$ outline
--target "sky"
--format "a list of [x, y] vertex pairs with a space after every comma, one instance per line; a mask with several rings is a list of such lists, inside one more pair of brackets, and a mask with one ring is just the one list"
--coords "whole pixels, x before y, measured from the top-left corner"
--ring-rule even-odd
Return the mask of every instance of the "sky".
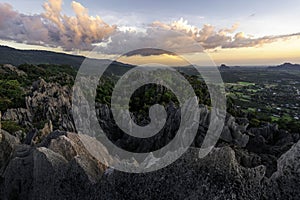
[[178, 56], [167, 56], [150, 51], [144, 55], [126, 56], [120, 59], [124, 62], [135, 64], [145, 60], [156, 62], [168, 59], [167, 63], [180, 65], [178, 57], [187, 56], [193, 60], [197, 60], [200, 53], [206, 53], [217, 65], [224, 63], [231, 65], [274, 65], [286, 62], [300, 63], [300, 28], [299, 24], [300, 14], [300, 1], [294, 0], [278, 1], [264, 0], [241, 1], [235, 0], [212, 0], [208, 1], [194, 0], [187, 1], [169, 0], [160, 1], [130, 0], [96, 0], [79, 0], [75, 1], [65, 0], [0, 0], [0, 44], [20, 49], [40, 49], [89, 56], [89, 52], [97, 47], [97, 58], [113, 58], [132, 50], [144, 48], [157, 48], [175, 52]]

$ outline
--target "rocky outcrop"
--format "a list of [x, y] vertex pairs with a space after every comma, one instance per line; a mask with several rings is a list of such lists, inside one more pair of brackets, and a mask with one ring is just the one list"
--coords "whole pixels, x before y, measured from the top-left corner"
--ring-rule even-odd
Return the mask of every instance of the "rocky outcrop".
[[[26, 108], [8, 109], [2, 117], [2, 120], [10, 121], [14, 121], [28, 128], [28, 129], [37, 128], [41, 130], [34, 136], [46, 135], [41, 133], [44, 126], [51, 122], [53, 129], [76, 132], [76, 129], [72, 118], [71, 88], [67, 86], [62, 86], [56, 83], [47, 83], [45, 80], [41, 79], [33, 83], [29, 93], [26, 98]], [[180, 121], [180, 111], [172, 102], [166, 107], [168, 115], [167, 121], [163, 129], [151, 141], [149, 140], [141, 143], [141, 140], [136, 140], [124, 133], [116, 126], [109, 107], [105, 105], [96, 104], [96, 108], [97, 116], [93, 116], [88, 105], [82, 106], [78, 108], [73, 109], [83, 113], [89, 118], [94, 118], [98, 117], [101, 125], [110, 138], [121, 147], [125, 148], [129, 146], [128, 150], [132, 150], [138, 152], [147, 152], [148, 150], [159, 149], [170, 141], [175, 135], [179, 127]], [[246, 126], [238, 124], [233, 116], [228, 116], [221, 138], [223, 141], [243, 147], [247, 144], [248, 138], [246, 131], [245, 132]], [[198, 133], [193, 146], [201, 146], [204, 137], [208, 128], [210, 119], [210, 112], [207, 107], [203, 106], [201, 109]], [[75, 95], [75, 99], [80, 100], [83, 94], [72, 94]], [[149, 119], [145, 118], [141, 123], [145, 125], [149, 123]], [[87, 123], [86, 126], [91, 128], [92, 124], [88, 124], [88, 120], [86, 120], [82, 123]], [[26, 144], [31, 144], [28, 138], [35, 140], [35, 138], [27, 137]], [[138, 122], [134, 115], [132, 115], [134, 121]]]
[[221, 134], [221, 139], [228, 143], [236, 145], [240, 147], [244, 147], [247, 145], [249, 138], [247, 131], [247, 128], [248, 124], [238, 124], [233, 116], [229, 115], [228, 115], [225, 123], [224, 126], [223, 130]]
[[47, 121], [51, 120], [56, 128], [62, 130], [75, 131], [75, 128], [72, 122], [71, 111], [71, 89], [67, 86], [61, 86], [55, 83], [48, 83], [41, 79], [41, 80], [34, 82], [31, 91], [30, 95], [26, 97], [26, 104], [27, 108], [32, 115], [35, 120], [42, 119]]
[[20, 143], [19, 139], [11, 135], [7, 132], [3, 130], [0, 129], [0, 173], [3, 171], [5, 167], [9, 160], [13, 150], [14, 149], [16, 145], [20, 144]]
[[71, 113], [71, 88], [68, 86], [62, 86], [56, 83], [47, 83], [45, 80], [41, 79], [35, 82], [34, 82], [28, 94], [25, 99], [26, 103], [26, 108], [9, 109], [2, 115], [2, 120], [7, 121], [13, 121], [27, 128], [35, 128], [39, 127], [42, 129], [47, 122], [51, 121], [54, 129], [64, 130], [74, 132], [75, 129]]
[[[131, 137], [123, 132], [119, 128], [115, 123], [111, 111], [107, 105], [96, 105], [97, 110], [97, 115], [101, 126], [103, 130], [109, 138], [111, 140], [117, 145], [122, 148], [132, 151], [137, 152], [147, 152], [159, 149], [169, 143], [175, 136], [178, 130], [179, 126], [181, 122], [180, 113], [180, 109], [176, 108], [174, 103], [171, 102], [166, 108], [167, 114], [167, 119], [165, 125], [159, 133], [152, 137], [145, 140]], [[241, 125], [236, 123], [234, 117], [227, 115], [222, 134], [220, 139], [225, 142], [236, 145], [236, 146], [245, 147], [249, 139], [247, 130], [247, 124]], [[206, 106], [202, 106], [200, 109], [200, 118], [198, 132], [193, 144], [196, 147], [200, 147], [207, 132], [210, 122], [210, 112]], [[146, 125], [150, 122], [145, 119], [142, 123]], [[132, 115], [133, 121], [138, 122], [134, 115]]]
[[[267, 124], [258, 128], [248, 128], [249, 120], [242, 118], [237, 118], [227, 115], [221, 137], [215, 149], [206, 158], [200, 159], [198, 153], [209, 126], [211, 112], [206, 106], [201, 107], [199, 126], [198, 131], [191, 148], [176, 162], [165, 168], [154, 172], [143, 174], [130, 174], [116, 171], [102, 164], [90, 154], [87, 147], [82, 144], [80, 135], [68, 131], [76, 132], [71, 113], [71, 89], [67, 86], [63, 87], [55, 83], [48, 83], [41, 79], [33, 84], [30, 94], [26, 98], [26, 108], [10, 109], [2, 116], [3, 120], [13, 121], [32, 129], [27, 134], [22, 145], [17, 138], [4, 131], [0, 135], [0, 199], [100, 199], [149, 199], [168, 198], [177, 199], [231, 199], [299, 199], [300, 195], [297, 189], [299, 177], [299, 134], [294, 134], [278, 129], [277, 125]], [[92, 126], [87, 119], [98, 117], [101, 126], [108, 138], [117, 146], [123, 149], [134, 152], [147, 152], [157, 150], [169, 143], [174, 137], [180, 125], [180, 110], [171, 102], [166, 108], [168, 116], [165, 125], [161, 131], [152, 138], [144, 139], [134, 138], [121, 131], [115, 123], [110, 108], [106, 105], [96, 104], [96, 117], [91, 114], [88, 105], [78, 108], [78, 112], [82, 112], [86, 114], [86, 127]], [[150, 154], [144, 161], [128, 160], [128, 162], [140, 162], [144, 165], [159, 165], [160, 160], [156, 155]], [[149, 121], [148, 117], [140, 121], [133, 113], [132, 119], [140, 125], [147, 125]], [[84, 137], [91, 148], [97, 144], [92, 137]], [[102, 147], [100, 154], [107, 158], [108, 150]], [[61, 130], [52, 132], [54, 128]], [[83, 94], [74, 94], [80, 96]]]
[[49, 122], [48, 120], [47, 124], [46, 122], [43, 128], [39, 131], [39, 133], [34, 135], [34, 137], [32, 137], [32, 142], [35, 144], [37, 144], [50, 134], [52, 131], [53, 133], [53, 127], [51, 119]]
[[19, 108], [15, 109], [9, 109], [3, 114], [2, 119], [2, 120], [7, 121], [14, 121], [21, 124], [25, 125], [31, 123], [32, 123], [32, 115], [28, 109], [22, 108]]
[[[249, 168], [242, 165], [240, 158], [251, 155], [245, 150], [233, 149], [228, 146], [215, 148], [204, 158], [199, 158], [199, 149], [191, 148], [179, 159], [165, 168], [150, 173], [138, 174], [120, 172], [107, 167], [97, 161], [87, 150], [81, 141], [78, 134], [61, 131], [53, 131], [42, 142], [35, 147], [20, 145], [17, 139], [5, 132], [6, 138], [12, 145], [10, 156], [2, 156], [1, 160], [8, 160], [0, 175], [0, 199], [84, 199], [203, 199], [299, 199], [300, 193], [297, 189], [300, 178], [299, 166], [300, 162], [300, 141], [278, 159], [278, 170], [269, 178], [265, 177], [266, 167], [262, 165]], [[159, 163], [160, 159], [151, 154], [143, 162]], [[92, 146], [95, 138], [85, 137]], [[0, 147], [4, 147], [6, 143], [1, 142]], [[107, 153], [104, 148], [102, 153]], [[125, 162], [134, 162], [129, 160]]]
[[[22, 108], [8, 110], [1, 119], [6, 120], [14, 121], [32, 130], [26, 138], [26, 144], [38, 143], [45, 135], [41, 129], [51, 121], [54, 129], [76, 132], [71, 111], [71, 88], [67, 86], [62, 86], [56, 83], [48, 83], [42, 79], [34, 82], [26, 99], [26, 109]], [[83, 105], [79, 108], [74, 108], [74, 110], [85, 114], [87, 119], [98, 118], [102, 128], [109, 138], [118, 146], [127, 150], [138, 152], [145, 152], [159, 149], [173, 139], [180, 125], [180, 111], [173, 102], [166, 106], [168, 117], [164, 128], [153, 138], [145, 140], [137, 139], [123, 133], [116, 125], [113, 118], [109, 106], [96, 104], [96, 108], [97, 116], [93, 116], [94, 113], [90, 112], [89, 105]], [[228, 114], [221, 137], [221, 141], [241, 147], [245, 147], [249, 139], [249, 132], [247, 129], [248, 124], [246, 119], [236, 119]], [[208, 129], [210, 120], [210, 110], [206, 107], [202, 105], [201, 110], [198, 132], [193, 144], [196, 147], [200, 147]], [[150, 119], [137, 120], [134, 114], [132, 116], [133, 120], [141, 125], [147, 125]], [[82, 123], [88, 128], [92, 126], [85, 118]], [[78, 102], [84, 94], [73, 94]], [[32, 128], [39, 128], [38, 132], [33, 131]]]
[[13, 155], [2, 176], [2, 182], [0, 187], [4, 188], [2, 196], [0, 198], [17, 199], [86, 199], [85, 196], [94, 184], [99, 181], [106, 168], [106, 167], [94, 159], [86, 150], [78, 138], [78, 135], [72, 133], [60, 132], [55, 132], [47, 137], [40, 147], [32, 147], [25, 145], [19, 145], [15, 147]]
[[106, 169], [106, 166], [105, 166], [98, 161], [93, 157], [90, 154], [82, 143], [78, 134], [72, 133], [66, 133], [66, 135], [63, 135], [51, 141], [48, 147], [48, 148], [57, 153], [64, 156], [64, 158], [70, 161], [74, 162], [80, 166], [84, 169], [90, 181], [94, 183], [98, 181], [102, 174]]
[[15, 73], [19, 76], [27, 76], [27, 75], [24, 71], [20, 70], [16, 67], [10, 64], [5, 64], [1, 66], [0, 65], [0, 70], [9, 71]]
[[249, 168], [241, 166], [237, 159], [236, 154], [230, 147], [215, 148], [203, 159], [198, 158], [199, 149], [190, 149], [178, 160], [169, 166], [160, 170], [154, 172], [143, 174], [130, 174], [112, 170], [107, 171], [99, 184], [94, 189], [90, 196], [95, 198], [104, 194], [111, 193], [116, 196], [108, 198], [111, 199], [140, 199], [244, 199], [300, 199], [300, 193], [297, 188], [299, 184], [299, 172], [300, 156], [299, 158], [300, 141], [278, 160], [278, 169], [270, 179], [265, 176], [266, 168], [262, 165], [255, 167]]
[[299, 186], [300, 182], [300, 142], [299, 142], [295, 144], [294, 144], [291, 149], [280, 157], [277, 162], [277, 171], [271, 176], [269, 184], [269, 188], [268, 193], [271, 194], [273, 199], [295, 199], [300, 198]]
[[[249, 152], [252, 152], [260, 157], [260, 161], [256, 164], [262, 164], [268, 167], [266, 173], [269, 178], [277, 169], [277, 159], [291, 148], [293, 144], [297, 143], [299, 139], [299, 133], [290, 133], [283, 130], [279, 130], [277, 125], [267, 124], [265, 126], [258, 128], [253, 128], [249, 129], [250, 136], [249, 141], [246, 148]], [[253, 166], [257, 166], [254, 163], [247, 167]]]
[[[261, 191], [265, 168], [261, 166], [252, 169], [248, 169], [240, 166], [236, 161], [234, 151], [229, 147], [215, 149], [206, 157], [200, 160], [198, 157], [199, 149], [190, 149], [177, 161], [164, 169], [149, 173], [143, 174], [131, 174], [115, 171], [109, 173], [102, 178], [106, 180], [105, 183], [109, 182], [113, 189], [124, 199], [212, 199], [260, 199], [262, 191]], [[96, 196], [102, 195], [96, 189], [102, 187], [102, 183], [94, 189]]]

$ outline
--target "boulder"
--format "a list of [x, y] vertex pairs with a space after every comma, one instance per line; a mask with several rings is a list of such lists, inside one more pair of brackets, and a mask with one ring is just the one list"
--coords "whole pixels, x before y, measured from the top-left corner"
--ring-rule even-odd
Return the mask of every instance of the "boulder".
[[79, 136], [77, 134], [73, 133], [67, 133], [66, 137], [64, 135], [52, 140], [51, 140], [50, 144], [48, 148], [58, 153], [63, 156], [64, 156], [64, 158], [71, 162], [72, 166], [74, 166], [81, 167], [91, 182], [96, 183], [102, 175], [106, 169], [107, 167], [94, 158], [87, 150], [86, 148], [81, 141]]
[[[121, 194], [122, 199], [210, 199], [261, 199], [265, 167], [261, 166], [253, 168], [243, 168], [236, 160], [234, 151], [229, 147], [223, 148], [216, 148], [206, 157], [202, 159], [198, 158], [199, 150], [195, 149], [190, 149], [179, 159], [167, 167], [160, 170], [149, 173], [141, 174], [133, 174], [121, 172], [114, 170], [104, 175], [97, 187], [94, 188], [94, 196], [99, 197], [110, 192], [117, 195]], [[111, 187], [106, 192], [104, 184], [108, 182]], [[96, 190], [102, 187], [102, 190]]]
[[2, 194], [0, 194], [0, 199], [31, 199], [35, 200], [44, 199], [85, 199], [91, 188], [98, 182], [99, 182], [106, 168], [106, 167], [93, 158], [87, 151], [81, 143], [76, 134], [61, 132], [54, 132], [49, 134], [39, 146], [35, 147], [31, 147], [27, 145], [19, 145], [15, 147], [14, 152], [1, 178], [0, 188], [2, 189]]
[[300, 140], [298, 143], [294, 144], [290, 150], [285, 153], [278, 159], [277, 164], [277, 171], [271, 176], [270, 181], [268, 193], [272, 195], [271, 197], [274, 199], [299, 199], [300, 197], [299, 184], [300, 186]]
[[3, 130], [0, 129], [0, 174], [1, 174], [5, 167], [7, 163], [8, 163], [12, 153], [16, 145], [20, 144], [20, 142], [18, 138], [13, 136], [7, 132]]

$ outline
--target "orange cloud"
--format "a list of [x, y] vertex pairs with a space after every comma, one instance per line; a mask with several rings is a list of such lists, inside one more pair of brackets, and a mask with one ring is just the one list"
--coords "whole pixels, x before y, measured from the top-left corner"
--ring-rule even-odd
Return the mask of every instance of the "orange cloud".
[[75, 17], [71, 17], [61, 14], [62, 4], [62, 0], [50, 0], [44, 4], [45, 14], [44, 12], [44, 17], [49, 20], [53, 22], [58, 28], [58, 37], [66, 50], [79, 49], [84, 50], [88, 50], [92, 48], [92, 43], [98, 43], [109, 37], [116, 29], [116, 26], [111, 26], [106, 23], [98, 16], [95, 17], [89, 16], [88, 9], [83, 6], [79, 3], [74, 1], [71, 4], [73, 10], [76, 16]]
[[62, 23], [61, 20], [62, 2], [62, 0], [49, 0], [49, 2], [44, 3], [43, 8], [44, 6], [45, 13], [43, 14], [45, 18], [49, 19], [51, 21], [57, 25], [61, 30], [64, 28]]

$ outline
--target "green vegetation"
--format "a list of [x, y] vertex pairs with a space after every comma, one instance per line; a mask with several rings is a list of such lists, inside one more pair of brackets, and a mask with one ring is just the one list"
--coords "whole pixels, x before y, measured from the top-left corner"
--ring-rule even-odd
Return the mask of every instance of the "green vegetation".
[[[175, 105], [175, 106], [179, 106], [179, 102], [174, 93], [169, 89], [165, 87], [154, 84], [148, 84], [136, 90], [129, 100], [129, 110], [135, 114], [141, 119], [148, 116], [149, 109], [152, 105], [157, 104], [161, 105], [166, 106], [172, 101]], [[106, 104], [110, 106], [112, 93], [114, 87], [119, 78], [115, 76], [104, 76], [100, 79], [97, 91], [96, 98], [96, 102], [102, 104]], [[189, 82], [192, 86], [196, 95], [198, 96], [199, 100], [199, 104], [210, 105], [210, 97], [205, 83], [200, 79], [196, 76], [190, 76], [183, 74], [184, 76]], [[169, 77], [164, 77], [164, 81], [172, 82], [172, 76], [167, 76]], [[179, 88], [180, 91], [186, 92], [185, 88]]]
[[238, 82], [239, 85], [246, 86], [254, 86], [255, 84], [256, 83], [244, 82]]
[[25, 132], [25, 129], [23, 128], [17, 123], [13, 121], [2, 121], [1, 123], [3, 131], [4, 130], [5, 130], [10, 133], [14, 133], [14, 132], [18, 131], [22, 130], [21, 131]]
[[41, 78], [48, 82], [51, 81], [59, 83], [62, 85], [73, 85], [75, 76], [76, 76], [77, 71], [75, 69], [68, 65], [53, 65], [45, 64], [35, 65], [23, 64], [17, 68], [27, 73], [27, 77], [24, 78], [23, 84], [26, 86], [33, 84], [31, 83]]
[[[300, 72], [289, 73], [280, 71], [271, 71], [260, 69], [247, 70], [239, 69], [237, 70], [223, 71], [221, 75], [225, 82], [227, 98], [227, 111], [234, 116], [239, 117], [248, 117], [251, 126], [258, 126], [263, 122], [277, 123], [281, 129], [285, 129], [294, 132], [299, 132], [300, 128], [300, 124], [299, 120], [300, 114], [300, 95], [298, 94], [300, 89]], [[0, 111], [4, 112], [8, 109], [13, 108], [25, 107], [25, 96], [27, 96], [33, 83], [41, 78], [48, 82], [54, 82], [63, 86], [65, 85], [72, 86], [77, 72], [76, 69], [68, 65], [41, 64], [37, 65], [27, 64], [22, 64], [16, 68], [26, 73], [19, 74], [16, 72], [0, 65]], [[175, 102], [175, 106], [179, 106], [178, 100], [172, 91], [167, 88], [153, 84], [149, 84], [137, 89], [130, 98], [129, 110], [135, 114], [138, 118], [148, 117], [149, 108], [155, 104], [166, 106], [171, 102]], [[122, 66], [117, 63], [113, 63], [111, 70], [101, 77], [97, 90], [96, 97], [96, 102], [110, 106], [112, 93], [115, 86], [121, 75], [127, 71], [131, 67], [126, 65]], [[199, 98], [199, 104], [210, 105], [210, 96], [205, 82], [197, 75], [181, 73], [193, 88], [195, 93]], [[7, 122], [4, 126], [6, 129], [15, 130], [19, 128], [11, 122]], [[174, 81], [171, 75], [165, 75], [163, 80], [171, 83]], [[40, 127], [45, 123], [38, 124], [33, 124]], [[178, 88], [183, 92], [186, 88]], [[121, 67], [124, 71], [120, 72]]]
[[21, 88], [20, 83], [16, 80], [0, 80], [0, 111], [4, 111], [8, 109], [9, 108], [14, 108], [23, 107], [25, 106], [24, 95], [23, 89]]
[[222, 72], [222, 77], [226, 84], [227, 97], [231, 97], [231, 107], [228, 107], [228, 112], [235, 116], [246, 117], [250, 120], [250, 126], [261, 124], [257, 122], [264, 122], [277, 123], [280, 129], [284, 129], [293, 132], [299, 132], [300, 128], [299, 117], [300, 119], [300, 94], [299, 96], [300, 84], [299, 78], [300, 76], [300, 71], [284, 71], [270, 70], [262, 68], [244, 69], [239, 69]]
[[15, 72], [8, 69], [4, 68], [0, 65], [0, 111], [4, 112], [8, 109], [13, 108], [25, 107], [25, 101], [26, 91], [31, 87], [33, 82], [39, 80], [37, 79], [42, 78], [48, 82], [55, 82], [61, 85], [67, 85], [72, 86], [74, 82], [74, 79], [76, 75], [76, 70], [70, 66], [66, 65], [47, 65], [49, 64], [41, 65], [37, 65], [21, 64], [17, 69], [22, 71], [26, 73], [25, 75], [20, 75]]
[[256, 119], [257, 118], [252, 118], [250, 121], [250, 126], [253, 127], [259, 127], [260, 123], [261, 123], [260, 120]]

